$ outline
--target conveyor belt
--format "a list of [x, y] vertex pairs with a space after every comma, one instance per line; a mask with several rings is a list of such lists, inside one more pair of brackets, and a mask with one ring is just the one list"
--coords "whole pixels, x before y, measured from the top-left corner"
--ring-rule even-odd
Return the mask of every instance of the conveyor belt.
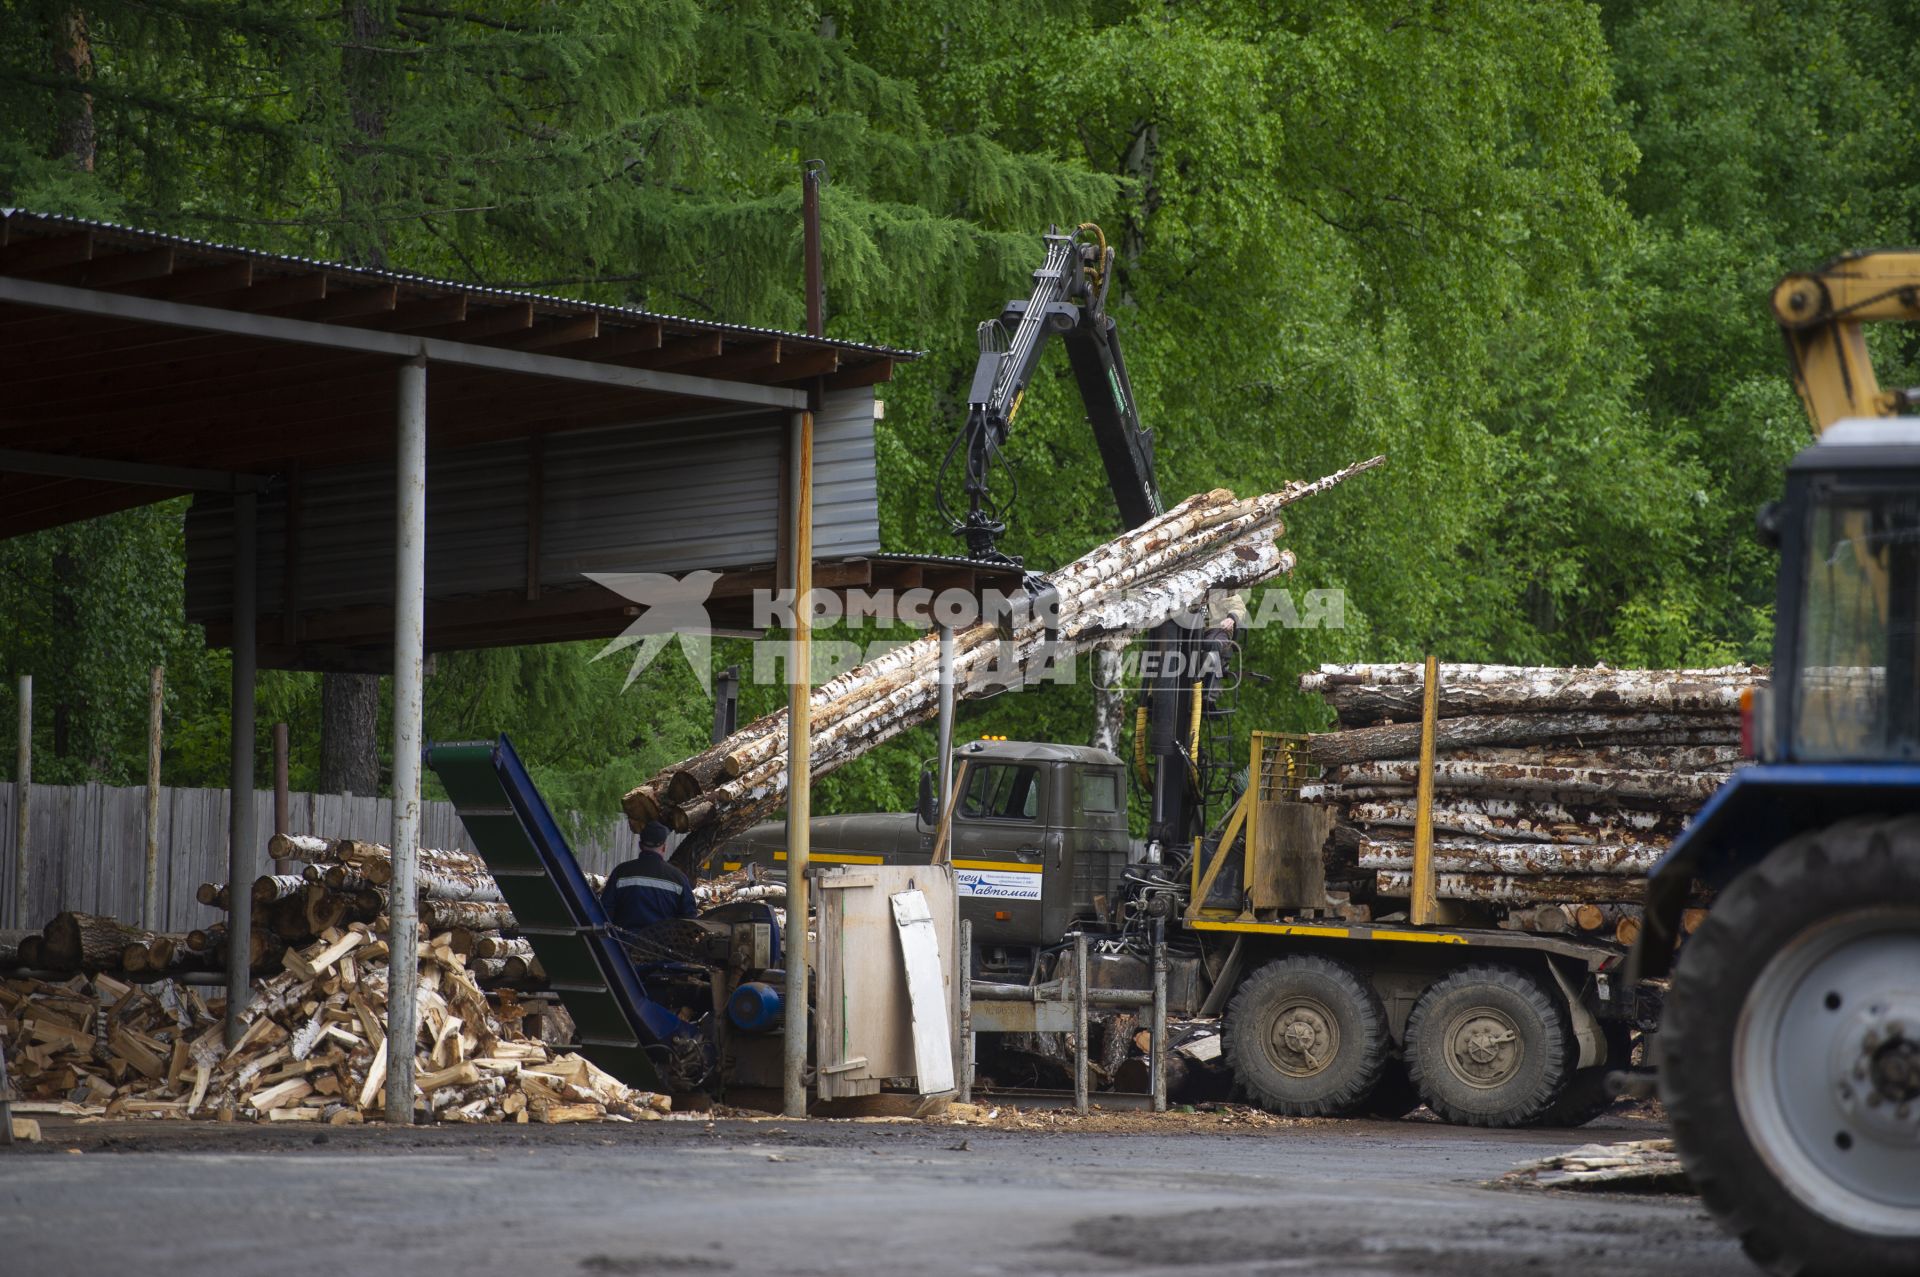
[[436, 744], [427, 748], [426, 761], [442, 781], [470, 837], [473, 849], [486, 863], [559, 998], [575, 1022], [580, 1053], [628, 1085], [651, 1090], [664, 1090], [651, 1048], [660, 1052], [669, 1041], [695, 1031], [685, 1020], [649, 998], [621, 943], [610, 932], [608, 919], [553, 818], [506, 736], [497, 741]]

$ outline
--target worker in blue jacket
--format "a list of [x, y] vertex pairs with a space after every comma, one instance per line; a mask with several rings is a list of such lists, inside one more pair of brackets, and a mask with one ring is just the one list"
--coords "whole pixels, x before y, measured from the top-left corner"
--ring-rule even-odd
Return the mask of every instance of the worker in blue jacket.
[[609, 876], [601, 894], [602, 904], [614, 926], [627, 931], [638, 931], [664, 920], [697, 916], [696, 902], [686, 876], [669, 864], [662, 854], [669, 830], [662, 822], [649, 822], [641, 831], [639, 856], [618, 865]]

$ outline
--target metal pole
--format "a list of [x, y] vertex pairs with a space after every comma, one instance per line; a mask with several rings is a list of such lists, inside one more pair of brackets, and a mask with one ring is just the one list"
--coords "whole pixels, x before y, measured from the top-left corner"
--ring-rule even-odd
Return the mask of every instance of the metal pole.
[[1438, 909], [1432, 851], [1432, 807], [1434, 784], [1434, 762], [1438, 690], [1437, 658], [1430, 654], [1425, 661], [1422, 718], [1416, 792], [1416, 809], [1411, 896], [1409, 907], [1410, 922], [1415, 925], [1429, 925], [1437, 921]]
[[[1156, 939], [1153, 952], [1152, 985], [1152, 1008], [1150, 1073], [1153, 1112], [1165, 1112], [1167, 1107], [1166, 1084], [1167, 1013], [1166, 1006], [1167, 978], [1167, 961], [1164, 941]], [[1161, 930], [1161, 924], [1156, 924], [1156, 931]]]
[[958, 923], [960, 1014], [960, 1058], [958, 1072], [958, 1102], [971, 1103], [975, 1043], [971, 1012], [972, 990], [971, 970], [972, 940], [971, 920], [963, 918]]
[[150, 670], [150, 689], [145, 838], [145, 871], [142, 918], [144, 927], [150, 931], [160, 931], [158, 844], [163, 718], [164, 666], [156, 665]]
[[810, 161], [803, 172], [803, 262], [807, 333], [816, 337], [824, 335], [824, 302], [819, 193], [825, 165], [819, 161]]
[[424, 648], [424, 560], [426, 529], [426, 485], [427, 369], [423, 358], [401, 365], [398, 378], [394, 608], [392, 880], [389, 885], [389, 987], [386, 1032], [388, 1054], [384, 1117], [388, 1123], [410, 1125], [414, 1116], [414, 1047], [417, 1036], [418, 928], [416, 882], [420, 806]]
[[274, 834], [285, 836], [288, 832], [290, 796], [289, 771], [289, 725], [283, 721], [273, 725], [272, 734], [274, 753]]
[[811, 622], [809, 597], [812, 579], [812, 467], [813, 417], [811, 411], [794, 414], [791, 449], [793, 494], [790, 503], [793, 519], [789, 540], [793, 548], [794, 620], [788, 672], [789, 720], [787, 834], [788, 934], [800, 940], [787, 947], [784, 1025], [783, 1114], [794, 1119], [807, 1116], [806, 1069], [809, 1030], [807, 949], [804, 941], [808, 924], [809, 895], [807, 875], [810, 858], [810, 772]]
[[254, 762], [257, 592], [257, 496], [251, 491], [234, 495], [233, 523], [231, 760], [228, 864], [229, 916], [225, 1037], [231, 1046], [244, 1031], [241, 1018], [250, 994], [251, 884], [255, 876]]
[[1075, 1037], [1074, 1072], [1075, 1112], [1083, 1115], [1088, 1112], [1088, 1070], [1089, 1054], [1087, 1041], [1089, 1024], [1088, 1005], [1088, 969], [1089, 957], [1088, 938], [1084, 932], [1075, 936], [1073, 981], [1076, 1026]]
[[943, 624], [939, 629], [938, 744], [940, 802], [943, 808], [951, 801], [952, 785], [952, 761], [955, 705], [954, 633], [951, 627]]
[[18, 681], [18, 726], [15, 794], [16, 844], [16, 869], [14, 923], [16, 927], [28, 928], [30, 798], [32, 761], [32, 675], [21, 674]]

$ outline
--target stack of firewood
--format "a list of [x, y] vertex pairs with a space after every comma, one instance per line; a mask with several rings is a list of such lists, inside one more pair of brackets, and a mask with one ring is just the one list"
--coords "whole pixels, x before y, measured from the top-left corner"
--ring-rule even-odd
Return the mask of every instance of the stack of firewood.
[[[220, 1007], [173, 980], [140, 987], [99, 973], [51, 984], [22, 976], [0, 983], [0, 1032], [18, 1101], [14, 1111], [109, 1117], [191, 1117], [352, 1124], [381, 1113], [391, 1043], [384, 1033], [389, 954], [382, 920], [326, 929], [307, 946], [287, 949], [280, 973], [255, 982], [237, 1042], [226, 1045]], [[418, 945], [420, 1017], [415, 1041], [416, 1114], [456, 1122], [634, 1120], [655, 1119], [671, 1107], [666, 1097], [630, 1089], [576, 1054], [560, 1054], [520, 1030], [524, 1009], [509, 992], [491, 1006], [446, 933]]]
[[[1484, 906], [1504, 926], [1519, 930], [1603, 932], [1626, 944], [1637, 936], [1646, 874], [1683, 826], [1739, 764], [1741, 692], [1767, 682], [1764, 668], [1743, 666], [1688, 670], [1567, 669], [1482, 665], [1441, 665], [1439, 675], [1432, 813], [1437, 896]], [[1338, 820], [1328, 846], [1328, 882], [1373, 899], [1376, 917], [1411, 891], [1424, 672], [1419, 664], [1326, 666], [1301, 678], [1301, 690], [1319, 693], [1337, 713], [1341, 729], [1315, 738], [1310, 752], [1324, 773], [1302, 796], [1339, 806]]]
[[[1123, 644], [1135, 634], [1204, 606], [1211, 592], [1244, 590], [1293, 569], [1294, 555], [1275, 545], [1283, 507], [1327, 489], [1383, 460], [1377, 457], [1311, 483], [1297, 482], [1280, 491], [1240, 501], [1226, 489], [1200, 494], [1047, 576], [1059, 599], [1058, 613], [974, 624], [955, 634], [955, 692], [961, 699], [990, 695], [1043, 674], [1061, 657]], [[761, 819], [785, 800], [788, 717], [784, 709], [746, 726], [704, 752], [658, 773], [626, 795], [624, 806], [633, 826], [660, 819], [683, 831], [709, 830], [716, 841]], [[815, 689], [811, 698], [811, 768], [815, 776], [829, 772], [935, 715], [939, 689], [938, 639], [930, 634], [839, 675]]]

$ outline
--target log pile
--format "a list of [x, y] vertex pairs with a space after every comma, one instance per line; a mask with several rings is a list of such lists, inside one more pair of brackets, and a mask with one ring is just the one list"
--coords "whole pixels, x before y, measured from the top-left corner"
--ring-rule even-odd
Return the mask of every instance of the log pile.
[[[1645, 875], [1683, 826], [1740, 763], [1740, 693], [1767, 681], [1762, 667], [1668, 670], [1570, 669], [1490, 665], [1441, 665], [1439, 675], [1432, 813], [1437, 897], [1474, 905], [1508, 929], [1599, 934], [1629, 945], [1638, 934]], [[1329, 883], [1373, 899], [1375, 916], [1401, 906], [1411, 892], [1424, 670], [1419, 664], [1326, 665], [1300, 679], [1301, 690], [1320, 694], [1337, 715], [1340, 729], [1314, 738], [1309, 750], [1323, 776], [1303, 790], [1304, 799], [1335, 804], [1340, 812], [1327, 851]]]
[[[1243, 590], [1291, 570], [1295, 556], [1275, 544], [1283, 508], [1382, 462], [1378, 456], [1321, 479], [1242, 501], [1223, 489], [1200, 494], [1048, 576], [1058, 595], [1057, 642], [1049, 643], [1043, 617], [1012, 623], [1010, 636], [988, 622], [971, 626], [955, 634], [956, 693], [961, 699], [988, 695], [1044, 674], [1058, 657], [1124, 644], [1131, 636], [1204, 604], [1209, 592]], [[635, 828], [659, 819], [684, 832], [706, 830], [715, 842], [749, 826], [782, 804], [786, 787], [787, 717], [785, 709], [757, 720], [702, 753], [658, 773], [625, 796], [624, 808]], [[824, 775], [935, 715], [938, 695], [938, 639], [931, 634], [839, 675], [813, 690], [811, 771]]]
[[[0, 1032], [21, 1111], [111, 1118], [207, 1118], [353, 1124], [382, 1113], [387, 1062], [395, 1045], [384, 1036], [388, 956], [384, 918], [325, 930], [306, 946], [287, 950], [281, 972], [255, 981], [239, 1041], [227, 1047], [218, 1005], [173, 980], [142, 987], [102, 974], [51, 983], [21, 976], [0, 983]], [[510, 993], [491, 1006], [445, 933], [418, 945], [420, 1016], [415, 1040], [416, 1114], [453, 1122], [560, 1122], [655, 1120], [671, 1107], [666, 1097], [630, 1089], [576, 1054], [557, 1052], [520, 1031], [523, 1009]]]

